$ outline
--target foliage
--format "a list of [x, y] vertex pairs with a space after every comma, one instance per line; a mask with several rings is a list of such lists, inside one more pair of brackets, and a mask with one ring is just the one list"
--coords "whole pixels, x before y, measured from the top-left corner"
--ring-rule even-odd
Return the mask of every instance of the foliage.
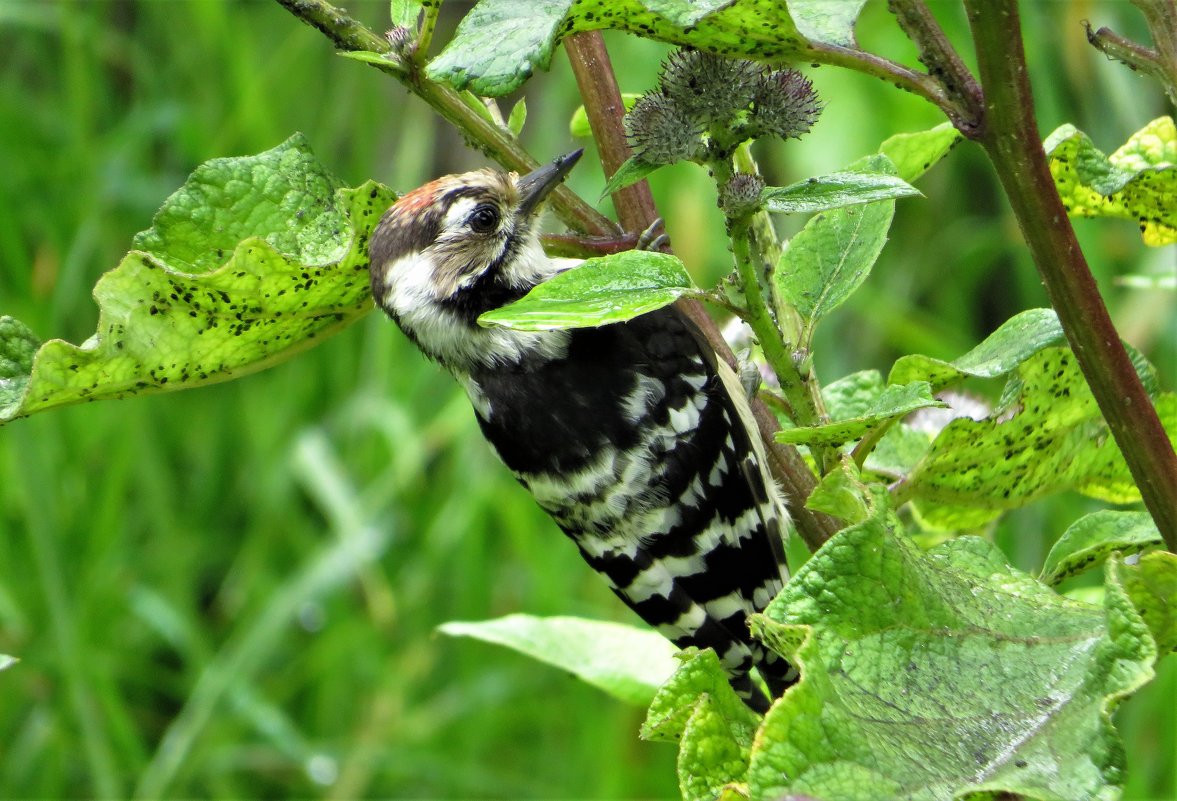
[[0, 381], [0, 422], [64, 404], [196, 386], [235, 378], [282, 360], [347, 325], [370, 308], [365, 245], [378, 219], [396, 197], [375, 181], [347, 190], [315, 159], [303, 137], [298, 136], [259, 156], [213, 160], [199, 168], [157, 213], [153, 227], [135, 236], [133, 251], [99, 281], [93, 292], [100, 309], [98, 331], [80, 347], [56, 340], [40, 344], [33, 359], [26, 358], [33, 337], [18, 321], [0, 317], [0, 331], [14, 332], [0, 340], [0, 359], [13, 366]]
[[1051, 171], [1069, 213], [1084, 216], [1100, 216], [1130, 219], [1138, 222], [1146, 245], [1161, 246], [1177, 243], [1177, 168], [1177, 127], [1171, 117], [1160, 117], [1135, 133], [1112, 156], [1106, 156], [1096, 148], [1091, 139], [1072, 125], [1063, 125], [1047, 137], [1044, 146], [1050, 158]]
[[[834, 514], [847, 526], [812, 555], [755, 627], [757, 635], [801, 667], [802, 679], [761, 721], [736, 699], [711, 652], [682, 654], [675, 674], [665, 642], [646, 631], [578, 618], [517, 616], [441, 626], [443, 632], [500, 643], [551, 663], [630, 703], [651, 704], [641, 737], [678, 743], [677, 781], [683, 798], [873, 798], [1017, 793], [1029, 798], [1116, 797], [1125, 782], [1125, 754], [1110, 711], [1150, 679], [1157, 659], [1177, 646], [1173, 610], [1174, 560], [1145, 512], [1102, 510], [1081, 518], [1049, 498], [1071, 488], [1115, 504], [1137, 501], [1140, 493], [1050, 310], [1019, 311], [965, 356], [971, 332], [933, 349], [934, 328], [906, 341], [902, 355], [887, 376], [837, 352], [850, 310], [889, 313], [897, 275], [911, 271], [883, 246], [902, 223], [907, 203], [935, 221], [940, 214], [909, 185], [952, 150], [961, 136], [948, 124], [886, 139], [872, 156], [761, 190], [746, 206], [723, 205], [737, 269], [717, 289], [700, 289], [676, 256], [626, 251], [570, 270], [483, 323], [533, 329], [607, 324], [689, 297], [707, 297], [753, 321], [766, 359], [801, 389], [774, 398], [787, 413], [778, 440], [803, 445], [819, 483], [805, 505]], [[241, 491], [198, 464], [207, 488], [190, 499], [185, 482], [169, 487], [166, 501], [125, 521], [132, 531], [179, 530], [197, 507], [226, 505], [258, 538], [233, 561], [206, 566], [193, 585], [268, 563], [275, 530], [301, 541], [279, 543], [279, 573], [266, 573], [264, 599], [250, 603], [250, 578], [231, 579], [211, 604], [225, 618], [215, 636], [199, 628], [205, 610], [173, 596], [165, 579], [134, 578], [153, 562], [126, 561], [134, 617], [166, 655], [182, 653], [188, 675], [157, 678], [188, 693], [155, 726], [150, 750], [134, 736], [134, 716], [116, 691], [101, 696], [107, 727], [85, 676], [96, 667], [76, 639], [85, 596], [73, 598], [54, 538], [68, 516], [42, 462], [50, 428], [37, 419], [14, 425], [5, 493], [30, 521], [30, 549], [75, 703], [95, 795], [125, 795], [121, 770], [134, 771], [140, 798], [194, 786], [240, 796], [240, 784], [186, 785], [191, 764], [217, 765], [205, 734], [227, 724], [227, 742], [253, 733], [306, 773], [301, 788], [335, 783], [339, 795], [364, 787], [375, 742], [399, 724], [423, 739], [450, 732], [435, 770], [411, 754], [382, 769], [467, 793], [480, 782], [446, 777], [463, 741], [477, 754], [499, 735], [478, 726], [447, 726], [511, 698], [541, 697], [542, 688], [504, 684], [486, 658], [459, 647], [411, 649], [395, 666], [284, 643], [290, 624], [354, 605], [390, 629], [430, 615], [471, 618], [520, 604], [510, 577], [477, 609], [463, 602], [510, 540], [533, 561], [516, 573], [551, 589], [545, 605], [566, 612], [571, 591], [549, 531], [528, 535], [534, 512], [493, 483], [472, 482], [472, 505], [452, 507], [446, 499], [485, 458], [465, 450], [437, 465], [439, 441], [461, 445], [472, 433], [459, 405], [438, 403], [438, 383], [370, 322], [295, 364], [319, 371], [301, 392], [284, 392], [280, 371], [244, 409], [239, 439], [291, 436], [282, 405], [290, 394], [311, 397], [372, 482], [364, 487], [338, 463], [315, 416], [301, 422], [293, 476], [269, 477], [283, 448], [242, 460], [254, 492], [278, 481], [270, 511], [311, 505], [339, 539], [315, 545], [313, 528], [230, 499]], [[136, 395], [228, 380], [275, 364], [359, 320], [367, 309], [366, 240], [393, 192], [365, 178], [371, 160], [351, 165], [358, 185], [349, 189], [297, 137], [259, 155], [210, 161], [167, 202], [127, 256], [97, 283], [98, 331], [80, 346], [37, 337], [47, 326], [32, 306], [0, 319], [0, 422], [83, 400]], [[608, 27], [783, 67], [786, 59], [825, 59], [828, 44], [851, 49], [861, 4], [714, 2], [533, 3], [481, 0], [438, 56], [362, 54], [379, 69], [493, 96], [517, 90], [571, 32]], [[1048, 137], [1052, 171], [1070, 211], [1140, 219], [1149, 245], [1170, 241], [1171, 123], [1152, 122], [1108, 159], [1073, 127]], [[360, 687], [376, 683], [395, 700], [356, 711], [368, 751], [344, 760], [303, 736], [280, 699], [260, 689], [265, 665], [304, 659], [307, 675], [360, 673], [357, 681], [284, 686], [279, 695], [322, 693], [313, 706], [335, 719]], [[61, 412], [62, 428], [83, 421], [55, 450], [142, 466], [143, 487], [162, 480], [150, 465], [187, 456], [190, 422], [217, 420], [197, 402], [170, 397], [184, 422], [169, 458], [143, 435], [95, 451], [92, 420], [117, 420], [102, 408]], [[1009, 512], [1007, 549], [1070, 525], [1048, 556], [1032, 552], [1023, 572], [976, 532]], [[464, 107], [512, 138], [556, 114], [532, 97], [532, 123], [521, 99], [506, 117], [467, 92]], [[700, 156], [718, 180], [702, 209], [756, 163], [735, 132], [728, 148]], [[427, 45], [438, 4], [395, 0], [391, 22]], [[1142, 355], [1131, 354], [1171, 437], [1177, 432], [1177, 401]], [[1104, 563], [1099, 605], [1077, 602], [1051, 588]], [[774, 253], [759, 224], [767, 213], [813, 214]], [[40, 663], [6, 633], [0, 672], [9, 686]], [[1045, 498], [1069, 518], [1036, 522], [1018, 509]], [[529, 775], [498, 786], [503, 795], [552, 794]], [[606, 192], [654, 173], [636, 159], [609, 180]], [[376, 566], [382, 553], [412, 554], [393, 582]], [[416, 490], [445, 512], [433, 520], [406, 502]], [[938, 207], [953, 190], [931, 177], [920, 188]], [[961, 388], [995, 397], [964, 416]], [[639, 788], [598, 778], [595, 793], [616, 796]], [[615, 726], [602, 726], [594, 742], [621, 751]], [[20, 620], [0, 584], [0, 623]], [[125, 602], [100, 570], [106, 607]], [[37, 748], [28, 728], [13, 752], [25, 758]], [[132, 484], [104, 484], [111, 499], [137, 493]], [[355, 639], [370, 653], [375, 635], [361, 624]], [[408, 187], [434, 172], [421, 167], [398, 181]], [[446, 678], [450, 659], [467, 663], [463, 678]], [[422, 585], [431, 575], [447, 589], [435, 599]], [[533, 720], [551, 725], [551, 693]], [[750, 105], [726, 123], [738, 129], [756, 109]], [[2, 779], [31, 792], [11, 764]], [[369, 350], [361, 361], [338, 358], [350, 348]], [[331, 156], [351, 151], [350, 131]]]

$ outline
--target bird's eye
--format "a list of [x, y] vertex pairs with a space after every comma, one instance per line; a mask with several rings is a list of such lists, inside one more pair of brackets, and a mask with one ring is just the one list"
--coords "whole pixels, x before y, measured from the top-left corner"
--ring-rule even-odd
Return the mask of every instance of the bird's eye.
[[498, 209], [494, 206], [489, 204], [483, 204], [476, 207], [471, 214], [469, 218], [469, 223], [472, 229], [478, 233], [489, 233], [495, 230], [499, 222], [500, 217]]

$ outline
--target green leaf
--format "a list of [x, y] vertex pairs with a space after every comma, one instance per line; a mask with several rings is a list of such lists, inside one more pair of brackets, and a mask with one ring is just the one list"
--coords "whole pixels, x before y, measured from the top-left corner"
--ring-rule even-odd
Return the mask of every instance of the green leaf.
[[[701, 48], [729, 57], [782, 58], [802, 51], [807, 44], [792, 21], [787, 4], [768, 0], [750, 0], [687, 2], [680, 0], [481, 0], [459, 25], [448, 45], [427, 67], [427, 77], [487, 96], [499, 96], [516, 90], [536, 70], [549, 68], [555, 46], [563, 36], [585, 30], [619, 29], [664, 42]], [[840, 9], [834, 28], [845, 27], [846, 14]], [[862, 0], [850, 0], [849, 5], [858, 6]]]
[[589, 260], [552, 278], [536, 287], [523, 298], [507, 306], [484, 313], [479, 319], [480, 325], [505, 327], [525, 331], [596, 327], [625, 321], [665, 306], [684, 296], [697, 292], [680, 260], [670, 255], [656, 252], [631, 250]]
[[607, 182], [601, 193], [601, 198], [641, 181], [661, 167], [660, 166], [647, 163], [640, 160], [634, 155], [624, 161]]
[[681, 739], [687, 724], [700, 698], [704, 696], [711, 698], [716, 713], [722, 716], [734, 726], [754, 732], [760, 718], [742, 702], [731, 687], [727, 676], [713, 650], [686, 649], [678, 655], [680, 662], [678, 668], [658, 690], [649, 707], [646, 719], [641, 728], [640, 735], [643, 740], [675, 742]]
[[873, 406], [886, 387], [881, 375], [878, 370], [863, 370], [841, 377], [823, 386], [821, 392], [827, 410], [833, 420], [840, 420], [863, 416]]
[[1044, 144], [1053, 178], [1068, 213], [1076, 216], [1120, 218], [1134, 220], [1139, 224], [1145, 245], [1160, 246], [1177, 242], [1177, 127], [1171, 117], [1159, 117], [1132, 135], [1124, 145], [1109, 157], [1096, 148], [1088, 136], [1069, 124], [1061, 126], [1049, 135]]
[[[796, 31], [810, 39], [850, 47], [855, 46], [853, 27], [865, 0], [786, 0], [778, 5], [786, 6]], [[706, 18], [729, 6], [741, 6], [743, 11], [754, 11], [757, 3], [728, 0], [643, 0], [643, 5], [675, 24], [685, 29], [697, 25]]]
[[14, 657], [0, 653], [0, 671], [6, 670], [20, 661]]
[[370, 309], [366, 243], [379, 218], [396, 196], [373, 181], [347, 190], [317, 162], [301, 134], [278, 147], [256, 156], [213, 160], [201, 166], [158, 212], [152, 228], [135, 236], [133, 251], [93, 289], [100, 310], [97, 332], [80, 347], [55, 339], [41, 344], [28, 374], [6, 377], [0, 388], [0, 422], [69, 403], [185, 388], [232, 379], [278, 363], [349, 324]]
[[5, 416], [8, 410], [18, 407], [25, 393], [36, 352], [41, 347], [41, 342], [30, 329], [18, 320], [8, 316], [0, 316], [0, 422], [10, 418]]
[[1056, 585], [1064, 579], [1076, 575], [1102, 563], [1112, 553], [1118, 551], [1124, 554], [1135, 553], [1163, 541], [1150, 515], [1145, 512], [1123, 512], [1104, 510], [1084, 516], [1070, 526], [1051, 549], [1045, 560], [1040, 579], [1049, 585]]
[[703, 18], [730, 4], [733, 0], [642, 0], [642, 5], [674, 24], [683, 27], [697, 24]]
[[700, 697], [685, 725], [679, 747], [677, 770], [680, 792], [683, 801], [714, 801], [726, 785], [742, 781], [746, 776], [754, 727], [733, 722], [724, 716], [718, 704], [705, 694]]
[[391, 68], [404, 74], [408, 70], [396, 55], [390, 53], [383, 53], [371, 51], [337, 51], [337, 55], [345, 58], [386, 68]]
[[957, 360], [948, 362], [917, 354], [902, 357], [894, 365], [888, 379], [888, 383], [907, 383], [914, 380], [927, 380], [935, 391], [968, 377], [990, 378], [1005, 375], [1042, 350], [1063, 340], [1064, 334], [1053, 309], [1029, 309], [1010, 318], [980, 344]]
[[[816, 215], [784, 247], [774, 275], [780, 295], [797, 310], [803, 320], [802, 345], [808, 346], [817, 322], [849, 297], [866, 279], [885, 242], [894, 211], [894, 201], [886, 200], [866, 205], [837, 209]], [[855, 167], [866, 172], [893, 173], [894, 169], [884, 155], [869, 156]]]
[[792, 428], [778, 432], [775, 437], [778, 442], [793, 444], [820, 445], [838, 445], [859, 439], [872, 430], [921, 408], [947, 406], [943, 402], [932, 397], [930, 385], [924, 381], [916, 381], [908, 384], [887, 386], [860, 415], [817, 426]]
[[507, 121], [508, 129], [516, 136], [520, 136], [526, 121], [527, 115], [526, 98], [521, 98], [512, 108]]
[[927, 452], [933, 438], [929, 432], [901, 421], [890, 428], [866, 457], [863, 463], [863, 469], [872, 474], [895, 480], [906, 478]]
[[901, 178], [883, 173], [853, 172], [841, 172], [812, 178], [784, 187], [766, 187], [761, 194], [761, 200], [768, 211], [787, 213], [810, 213], [848, 206], [922, 194]]
[[1166, 654], [1177, 650], [1177, 555], [1166, 551], [1154, 551], [1141, 557], [1137, 565], [1123, 565], [1117, 556], [1109, 560], [1108, 572], [1110, 577], [1122, 581], [1124, 589], [1144, 622], [1149, 628], [1160, 654]]
[[867, 491], [861, 480], [857, 466], [851, 459], [844, 458], [837, 467], [824, 476], [811, 493], [806, 502], [807, 508], [829, 514], [851, 523], [862, 522], [869, 514], [869, 505]]
[[477, 622], [449, 622], [439, 626], [439, 631], [450, 636], [468, 637], [504, 646], [571, 673], [588, 683], [625, 702], [644, 707], [654, 699], [658, 689], [676, 670], [675, 647], [657, 632], [616, 623], [569, 617], [542, 617], [514, 614], [499, 619]]
[[419, 0], [390, 0], [390, 21], [393, 26], [402, 26], [416, 32], [420, 15], [423, 9], [423, 3]]
[[[1139, 500], [1139, 492], [1070, 350], [1056, 347], [1040, 351], [1021, 364], [1008, 384], [1005, 400], [987, 419], [956, 418], [938, 434], [929, 450], [908, 479], [906, 492], [916, 503], [921, 519], [931, 527], [959, 530], [974, 527], [998, 516], [1002, 510], [1019, 507], [1038, 497], [1072, 488], [1107, 501], [1122, 503]], [[1158, 412], [1171, 438], [1177, 438], [1177, 396], [1167, 394], [1156, 398]]]
[[[569, 127], [570, 134], [575, 138], [586, 138], [592, 136], [591, 126], [584, 105], [577, 107], [570, 120]], [[626, 112], [630, 111], [642, 95], [637, 93], [622, 93], [622, 100]]]
[[808, 39], [852, 48], [856, 46], [853, 30], [855, 22], [866, 0], [786, 0], [797, 30]]
[[1155, 655], [1145, 629], [1123, 596], [1110, 593], [1104, 609], [1068, 600], [1007, 565], [1002, 554], [982, 538], [962, 537], [922, 553], [881, 505], [873, 517], [836, 535], [800, 570], [752, 627], [773, 643], [788, 642], [804, 678], [773, 705], [756, 737], [747, 779], [751, 799], [807, 796], [828, 801], [959, 798], [970, 792], [1019, 793], [1030, 799], [1114, 798], [1123, 774], [1123, 752], [1109, 716], [1116, 702], [1149, 680]]
[[883, 142], [879, 152], [886, 156], [895, 164], [899, 177], [905, 181], [912, 182], [916, 180], [945, 156], [962, 139], [959, 131], [948, 121], [931, 129], [919, 132], [895, 134]]

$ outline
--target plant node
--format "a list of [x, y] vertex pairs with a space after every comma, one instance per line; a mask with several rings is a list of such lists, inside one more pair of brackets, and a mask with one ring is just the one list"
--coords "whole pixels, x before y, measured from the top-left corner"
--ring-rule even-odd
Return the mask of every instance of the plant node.
[[734, 174], [721, 190], [718, 204], [729, 218], [739, 218], [749, 216], [757, 211], [761, 204], [760, 197], [765, 185], [763, 179], [759, 175], [743, 172]]

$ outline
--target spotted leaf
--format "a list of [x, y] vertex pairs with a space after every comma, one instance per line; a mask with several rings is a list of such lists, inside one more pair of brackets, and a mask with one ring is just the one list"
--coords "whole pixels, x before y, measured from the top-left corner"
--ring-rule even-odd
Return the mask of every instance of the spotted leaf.
[[[8, 361], [28, 368], [0, 379], [0, 422], [69, 403], [179, 389], [227, 380], [276, 364], [348, 325], [371, 307], [368, 287], [367, 240], [381, 215], [396, 197], [374, 181], [353, 189], [345, 188], [317, 162], [303, 136], [297, 135], [276, 148], [256, 156], [212, 160], [196, 169], [184, 186], [163, 204], [151, 228], [134, 237], [134, 248], [117, 267], [100, 278], [93, 292], [100, 310], [97, 332], [80, 346], [54, 339], [41, 344], [31, 361]], [[31, 334], [18, 338], [28, 345]]]
[[1139, 224], [1145, 244], [1156, 246], [1177, 243], [1177, 127], [1171, 117], [1160, 117], [1131, 136], [1125, 144], [1109, 157], [1096, 148], [1089, 137], [1071, 125], [1063, 125], [1048, 136], [1044, 144], [1049, 160], [1050, 169], [1064, 204], [1071, 215], [1091, 217], [1110, 217], [1134, 220]]

